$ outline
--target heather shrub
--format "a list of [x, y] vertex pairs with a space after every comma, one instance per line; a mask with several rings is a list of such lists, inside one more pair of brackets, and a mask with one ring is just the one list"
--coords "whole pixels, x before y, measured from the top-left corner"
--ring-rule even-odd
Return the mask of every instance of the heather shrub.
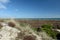
[[9, 22], [8, 25], [12, 27], [15, 27], [15, 23], [11, 22]]

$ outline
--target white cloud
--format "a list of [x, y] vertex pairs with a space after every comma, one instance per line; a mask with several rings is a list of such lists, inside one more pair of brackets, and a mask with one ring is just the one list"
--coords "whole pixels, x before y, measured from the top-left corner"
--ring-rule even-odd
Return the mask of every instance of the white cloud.
[[6, 4], [10, 2], [10, 0], [0, 0], [0, 9], [6, 9], [7, 7], [3, 4]]
[[0, 0], [1, 3], [9, 3], [11, 1], [9, 0]]
[[6, 9], [6, 6], [0, 3], [0, 9]]

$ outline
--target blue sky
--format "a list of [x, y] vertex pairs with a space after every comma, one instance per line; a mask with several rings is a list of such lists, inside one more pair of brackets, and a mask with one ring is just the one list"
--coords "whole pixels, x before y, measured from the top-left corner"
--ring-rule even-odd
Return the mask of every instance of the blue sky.
[[60, 0], [0, 0], [0, 18], [60, 18]]

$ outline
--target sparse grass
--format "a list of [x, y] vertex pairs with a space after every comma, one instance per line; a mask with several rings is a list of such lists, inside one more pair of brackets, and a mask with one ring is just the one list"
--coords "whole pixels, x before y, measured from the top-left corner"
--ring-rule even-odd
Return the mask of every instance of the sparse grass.
[[20, 26], [25, 27], [29, 24], [26, 23], [20, 23]]
[[3, 27], [0, 23], [0, 29]]
[[37, 28], [32, 28], [33, 31], [37, 31]]

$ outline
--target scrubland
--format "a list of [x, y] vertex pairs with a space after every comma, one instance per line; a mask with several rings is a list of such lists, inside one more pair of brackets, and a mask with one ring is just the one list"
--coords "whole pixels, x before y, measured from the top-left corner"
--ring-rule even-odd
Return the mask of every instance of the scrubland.
[[[41, 25], [44, 27], [38, 28], [34, 27], [36, 28], [32, 27], [31, 26], [31, 25], [27, 23], [21, 23], [13, 19], [8, 19], [10, 20], [1, 20], [0, 23], [0, 40], [58, 40], [56, 39], [56, 35], [57, 33], [53, 31], [52, 30], [51, 28], [53, 27], [50, 25]], [[5, 32], [5, 33], [4, 34], [4, 32]], [[53, 32], [54, 32], [54, 33], [53, 34]], [[5, 36], [4, 37], [4, 35], [5, 35]]]

